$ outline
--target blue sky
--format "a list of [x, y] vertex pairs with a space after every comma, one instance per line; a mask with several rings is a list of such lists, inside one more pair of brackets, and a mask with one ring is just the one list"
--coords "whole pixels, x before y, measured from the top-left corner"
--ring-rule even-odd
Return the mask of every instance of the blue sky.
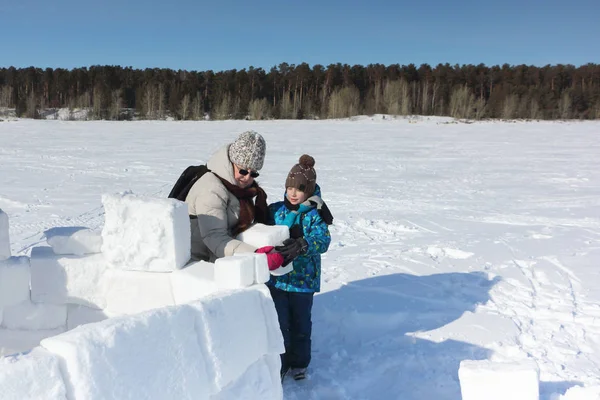
[[93, 2], [78, 0], [33, 1], [29, 0], [0, 0], [0, 23], [4, 38], [0, 55], [0, 66], [70, 68], [94, 65], [118, 65], [139, 68], [155, 67], [194, 70], [221, 70], [246, 68], [252, 66], [266, 69], [284, 62], [328, 65], [336, 62], [366, 65], [371, 63], [396, 64], [448, 63], [455, 64], [530, 64], [535, 65], [600, 63], [600, 0], [516, 0], [493, 1], [480, 0], [364, 1], [345, 0], [261, 1], [217, 0], [211, 1], [97, 0]]

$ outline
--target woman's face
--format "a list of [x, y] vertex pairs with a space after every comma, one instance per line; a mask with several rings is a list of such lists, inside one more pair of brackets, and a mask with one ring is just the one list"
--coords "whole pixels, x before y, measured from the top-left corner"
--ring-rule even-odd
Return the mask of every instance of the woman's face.
[[303, 203], [306, 199], [306, 193], [297, 189], [292, 187], [288, 187], [286, 190], [286, 194], [288, 199], [291, 204], [295, 205]]
[[[233, 163], [234, 172], [234, 176], [235, 182], [237, 186], [242, 188], [246, 188], [253, 184], [254, 180], [255, 179], [251, 176], [257, 172], [252, 170], [243, 168]], [[246, 172], [246, 175], [242, 173], [239, 171]]]

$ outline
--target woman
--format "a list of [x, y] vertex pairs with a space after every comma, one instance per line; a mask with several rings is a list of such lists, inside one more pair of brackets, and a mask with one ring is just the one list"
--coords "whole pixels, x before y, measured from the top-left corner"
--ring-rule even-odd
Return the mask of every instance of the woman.
[[191, 225], [191, 245], [192, 259], [213, 262], [218, 258], [240, 253], [263, 252], [267, 254], [270, 269], [276, 269], [282, 265], [283, 257], [271, 247], [258, 249], [234, 238], [254, 223], [266, 223], [268, 212], [265, 191], [254, 181], [259, 175], [259, 171], [263, 166], [266, 149], [266, 143], [261, 135], [253, 131], [248, 131], [241, 134], [234, 142], [219, 149], [208, 161], [207, 166], [210, 171], [202, 176], [192, 187], [185, 200], [188, 205]]

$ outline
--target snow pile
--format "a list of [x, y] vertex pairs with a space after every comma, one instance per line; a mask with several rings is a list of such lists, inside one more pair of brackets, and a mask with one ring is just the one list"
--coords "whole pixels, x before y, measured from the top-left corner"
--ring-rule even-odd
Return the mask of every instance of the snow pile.
[[479, 400], [483, 399], [494, 400], [539, 400], [539, 369], [534, 360], [527, 360], [517, 363], [503, 363], [486, 360], [475, 361], [471, 360], [465, 360], [460, 363], [459, 372], [462, 400]]
[[[268, 279], [266, 255], [253, 253], [221, 259], [218, 264], [196, 262], [181, 270], [182, 259], [189, 260], [189, 217], [181, 213], [183, 203], [123, 195], [102, 197], [111, 214], [103, 231], [101, 252], [98, 237], [86, 228], [67, 229], [59, 228], [45, 232], [50, 246], [39, 246], [32, 249], [31, 257], [11, 257], [0, 262], [0, 355], [21, 352], [40, 342], [43, 348], [36, 347], [31, 353], [0, 358], [0, 384], [11, 381], [2, 398], [13, 399], [43, 398], [62, 399], [102, 399], [109, 393], [116, 398], [166, 399], [171, 398], [220, 399], [282, 399], [279, 354], [284, 351], [277, 315], [268, 290], [262, 283]], [[161, 244], [165, 255], [147, 248]], [[11, 344], [9, 339], [19, 337], [18, 345]], [[129, 267], [123, 260], [131, 261], [133, 267]]]

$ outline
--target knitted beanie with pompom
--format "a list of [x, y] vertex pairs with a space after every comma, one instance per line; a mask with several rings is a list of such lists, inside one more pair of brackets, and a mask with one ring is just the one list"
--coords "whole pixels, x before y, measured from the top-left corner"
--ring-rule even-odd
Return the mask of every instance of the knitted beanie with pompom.
[[306, 193], [307, 197], [313, 196], [316, 185], [316, 172], [314, 168], [315, 162], [314, 158], [309, 155], [305, 154], [299, 158], [299, 163], [293, 166], [288, 175], [285, 184], [287, 188], [292, 187], [297, 189]]

